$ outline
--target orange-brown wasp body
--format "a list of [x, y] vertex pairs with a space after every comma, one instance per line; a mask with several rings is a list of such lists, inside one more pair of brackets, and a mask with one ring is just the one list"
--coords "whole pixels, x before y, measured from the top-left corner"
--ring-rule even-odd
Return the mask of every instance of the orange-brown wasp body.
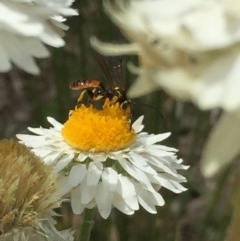
[[94, 79], [88, 80], [88, 79], [86, 80], [80, 80], [74, 81], [69, 84], [69, 88], [74, 90], [78, 90], [90, 88], [100, 87], [101, 83], [99, 80]]

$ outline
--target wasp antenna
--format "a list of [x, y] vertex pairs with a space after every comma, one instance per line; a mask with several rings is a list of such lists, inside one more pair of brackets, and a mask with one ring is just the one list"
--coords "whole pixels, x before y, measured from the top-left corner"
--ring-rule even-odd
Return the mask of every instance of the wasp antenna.
[[131, 100], [132, 104], [141, 104], [142, 106], [147, 107], [155, 111], [161, 118], [162, 119], [163, 119], [163, 115], [162, 114], [158, 109], [153, 106], [149, 105], [145, 103], [140, 103], [137, 101], [135, 101]]

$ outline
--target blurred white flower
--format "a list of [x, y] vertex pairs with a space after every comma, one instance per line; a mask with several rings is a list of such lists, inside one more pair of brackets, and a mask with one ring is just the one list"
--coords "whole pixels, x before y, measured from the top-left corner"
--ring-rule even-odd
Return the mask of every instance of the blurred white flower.
[[130, 54], [136, 53], [139, 57], [140, 65], [137, 71], [138, 77], [136, 82], [129, 91], [129, 96], [134, 97], [145, 94], [150, 91], [160, 87], [175, 97], [185, 100], [190, 100], [197, 104], [200, 108], [205, 109], [216, 107], [222, 107], [226, 110], [232, 110], [240, 107], [240, 99], [238, 96], [238, 85], [240, 88], [240, 82], [238, 78], [240, 71], [239, 46], [240, 34], [240, 3], [236, 0], [213, 0], [209, 1], [199, 0], [152, 0], [144, 1], [132, 0], [126, 3], [119, 1], [115, 5], [106, 0], [105, 3], [105, 9], [114, 22], [118, 25], [131, 43], [127, 46], [102, 44], [93, 39], [92, 43], [99, 51], [109, 55]]
[[182, 160], [177, 158], [175, 154], [177, 150], [157, 143], [162, 141], [168, 137], [170, 133], [160, 134], [156, 135], [143, 132], [142, 117], [139, 118], [132, 126], [119, 104], [109, 105], [105, 103], [103, 110], [97, 110], [92, 107], [86, 107], [82, 106], [74, 110], [71, 114], [68, 121], [63, 125], [52, 118], [47, 118], [53, 127], [49, 129], [43, 128], [29, 128], [30, 131], [38, 135], [17, 135], [18, 138], [29, 147], [59, 174], [60, 195], [70, 193], [71, 197], [71, 205], [74, 213], [79, 214], [86, 208], [92, 208], [97, 206], [100, 214], [103, 218], [107, 218], [111, 212], [112, 206], [117, 208], [122, 212], [128, 215], [132, 215], [135, 211], [139, 209], [139, 204], [146, 210], [151, 213], [157, 213], [156, 206], [160, 206], [164, 205], [164, 201], [162, 197], [158, 192], [160, 187], [164, 187], [176, 193], [180, 193], [186, 190], [180, 183], [185, 182], [185, 178], [176, 171], [188, 168], [182, 164]]
[[0, 3], [0, 72], [6, 72], [11, 69], [12, 63], [27, 72], [33, 74], [39, 74], [39, 69], [35, 62], [34, 58], [43, 58], [49, 56], [49, 52], [44, 44], [54, 47], [60, 47], [64, 45], [64, 41], [62, 37], [67, 27], [63, 22], [66, 20], [65, 17], [70, 16], [77, 15], [77, 12], [70, 7], [73, 1], [71, 0], [2, 0]]
[[[199, 107], [204, 110], [219, 107], [227, 111], [211, 134], [203, 155], [202, 166], [203, 174], [210, 177], [214, 174], [240, 153], [240, 141], [236, 139], [240, 134], [240, 129], [236, 123], [239, 118], [235, 113], [239, 111], [240, 103], [239, 93], [240, 89], [240, 47], [239, 43], [240, 37], [240, 2], [236, 0], [153, 0], [143, 1], [132, 0], [126, 3], [120, 0], [115, 4], [105, 0], [105, 10], [111, 18], [122, 31], [131, 43], [127, 45], [117, 45], [102, 43], [93, 37], [92, 44], [98, 51], [108, 55], [135, 54], [139, 56], [139, 67], [131, 68], [139, 76], [129, 91], [129, 97], [136, 97], [147, 93], [160, 87], [177, 99], [194, 102]], [[229, 128], [234, 128], [235, 135], [231, 135], [232, 131], [228, 132]], [[222, 150], [226, 150], [222, 156]], [[229, 138], [218, 138], [225, 136]]]

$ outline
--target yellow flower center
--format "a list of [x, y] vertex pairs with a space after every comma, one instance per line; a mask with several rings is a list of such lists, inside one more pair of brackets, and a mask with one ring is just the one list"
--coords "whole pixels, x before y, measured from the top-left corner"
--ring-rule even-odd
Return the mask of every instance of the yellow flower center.
[[130, 108], [124, 109], [117, 103], [112, 104], [110, 100], [106, 99], [102, 109], [98, 110], [92, 106], [88, 107], [82, 105], [74, 110], [68, 120], [66, 121], [62, 130], [62, 135], [68, 144], [75, 148], [79, 150], [84, 151], [106, 152], [118, 150], [125, 148], [131, 144], [137, 134], [134, 131], [131, 127], [131, 121], [129, 120], [130, 112]]

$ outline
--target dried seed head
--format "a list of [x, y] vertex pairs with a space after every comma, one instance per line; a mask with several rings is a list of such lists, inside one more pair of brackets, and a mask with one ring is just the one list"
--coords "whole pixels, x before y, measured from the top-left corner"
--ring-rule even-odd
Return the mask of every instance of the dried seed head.
[[43, 215], [49, 212], [56, 204], [58, 200], [54, 193], [56, 189], [56, 178], [55, 176], [48, 166], [47, 166], [25, 146], [13, 140], [1, 140], [0, 143], [0, 234], [5, 235], [9, 235], [10, 232], [14, 232], [23, 228], [33, 227]]

